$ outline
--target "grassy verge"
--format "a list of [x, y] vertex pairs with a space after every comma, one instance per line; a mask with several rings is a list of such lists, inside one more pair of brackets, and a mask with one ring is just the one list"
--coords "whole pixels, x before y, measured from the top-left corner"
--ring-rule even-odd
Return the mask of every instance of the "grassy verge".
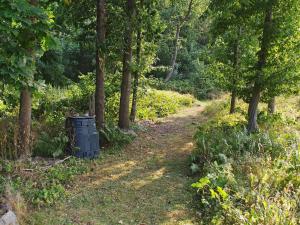
[[266, 115], [266, 106], [262, 105], [258, 118], [260, 127], [259, 132], [249, 135], [245, 129], [246, 105], [241, 102], [237, 113], [233, 115], [228, 115], [229, 105], [223, 101], [214, 105], [208, 106], [205, 113], [211, 118], [205, 125], [200, 127], [195, 136], [197, 146], [191, 157], [191, 170], [201, 178], [191, 186], [196, 190], [196, 202], [203, 224], [266, 224], [270, 225], [289, 224], [300, 224], [300, 178], [299, 119], [300, 113], [299, 98], [282, 99], [278, 100], [277, 108], [279, 112], [273, 115]]

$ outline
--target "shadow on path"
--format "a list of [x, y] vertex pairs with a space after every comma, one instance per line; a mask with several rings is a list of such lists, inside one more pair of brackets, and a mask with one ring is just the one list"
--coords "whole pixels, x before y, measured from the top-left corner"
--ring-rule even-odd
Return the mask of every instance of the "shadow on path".
[[194, 106], [177, 114], [164, 119], [159, 124], [149, 124], [147, 130], [139, 133], [138, 138], [121, 153], [117, 155], [113, 155], [103, 160], [99, 165], [95, 166], [94, 171], [79, 177], [75, 183], [75, 186], [66, 202], [60, 203], [54, 208], [37, 211], [33, 216], [32, 224], [61, 224], [115, 225], [119, 224], [134, 225], [182, 225], [197, 224], [195, 213], [191, 208], [192, 194], [189, 187], [192, 181], [188, 176], [188, 169], [187, 158], [193, 148], [193, 136], [198, 124], [203, 118], [201, 114], [202, 107]]

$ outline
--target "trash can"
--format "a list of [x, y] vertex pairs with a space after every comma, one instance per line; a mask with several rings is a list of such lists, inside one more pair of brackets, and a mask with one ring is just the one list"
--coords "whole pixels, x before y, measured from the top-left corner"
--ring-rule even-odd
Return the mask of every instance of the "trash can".
[[90, 117], [86, 116], [87, 117], [68, 117], [66, 121], [66, 127], [68, 139], [69, 139], [67, 148], [67, 152], [79, 158], [96, 158], [100, 153], [99, 134], [97, 130], [94, 117]]

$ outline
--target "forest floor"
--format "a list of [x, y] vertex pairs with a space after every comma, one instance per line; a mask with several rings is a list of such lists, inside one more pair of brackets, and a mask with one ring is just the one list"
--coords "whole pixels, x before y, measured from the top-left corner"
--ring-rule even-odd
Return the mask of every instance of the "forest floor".
[[176, 114], [160, 120], [155, 123], [145, 123], [145, 130], [138, 132], [138, 137], [120, 153], [107, 156], [94, 166], [92, 171], [75, 179], [75, 183], [67, 198], [64, 202], [57, 203], [54, 207], [37, 210], [31, 215], [31, 224], [42, 225], [82, 224], [91, 225], [116, 225], [120, 224], [129, 225], [188, 225], [197, 224], [196, 213], [191, 207], [193, 196], [190, 185], [194, 180], [189, 176], [188, 157], [193, 148], [193, 136], [198, 124], [206, 118], [201, 113], [205, 107], [198, 105], [185, 109]]

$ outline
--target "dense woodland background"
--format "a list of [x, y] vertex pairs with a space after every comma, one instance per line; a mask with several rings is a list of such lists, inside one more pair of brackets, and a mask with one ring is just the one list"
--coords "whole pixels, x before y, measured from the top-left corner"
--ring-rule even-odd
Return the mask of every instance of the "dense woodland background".
[[[197, 101], [212, 101], [212, 105], [207, 106], [205, 117], [209, 120], [200, 126], [195, 136], [197, 146], [190, 158], [191, 173], [201, 177], [200, 181], [193, 184], [197, 191], [205, 224], [299, 224], [299, 194], [299, 129], [300, 53], [300, 5], [298, 0], [119, 0], [0, 0], [0, 152], [2, 160], [1, 190], [2, 194], [7, 184], [22, 193], [30, 204], [42, 206], [52, 203], [63, 196], [66, 180], [87, 170], [87, 163], [72, 159], [67, 169], [63, 166], [56, 169], [64, 176], [50, 181], [41, 170], [33, 180], [45, 175], [43, 183], [29, 183], [10, 177], [17, 172], [14, 160], [21, 158], [27, 167], [31, 157], [62, 158], [65, 154], [64, 149], [67, 139], [64, 126], [66, 117], [74, 115], [94, 115], [102, 141], [107, 149], [118, 149], [134, 140], [131, 130], [138, 131], [139, 121], [154, 120], [176, 113], [180, 108], [192, 106]], [[26, 183], [21, 191], [22, 182]], [[244, 181], [239, 181], [239, 177], [243, 177]]]

